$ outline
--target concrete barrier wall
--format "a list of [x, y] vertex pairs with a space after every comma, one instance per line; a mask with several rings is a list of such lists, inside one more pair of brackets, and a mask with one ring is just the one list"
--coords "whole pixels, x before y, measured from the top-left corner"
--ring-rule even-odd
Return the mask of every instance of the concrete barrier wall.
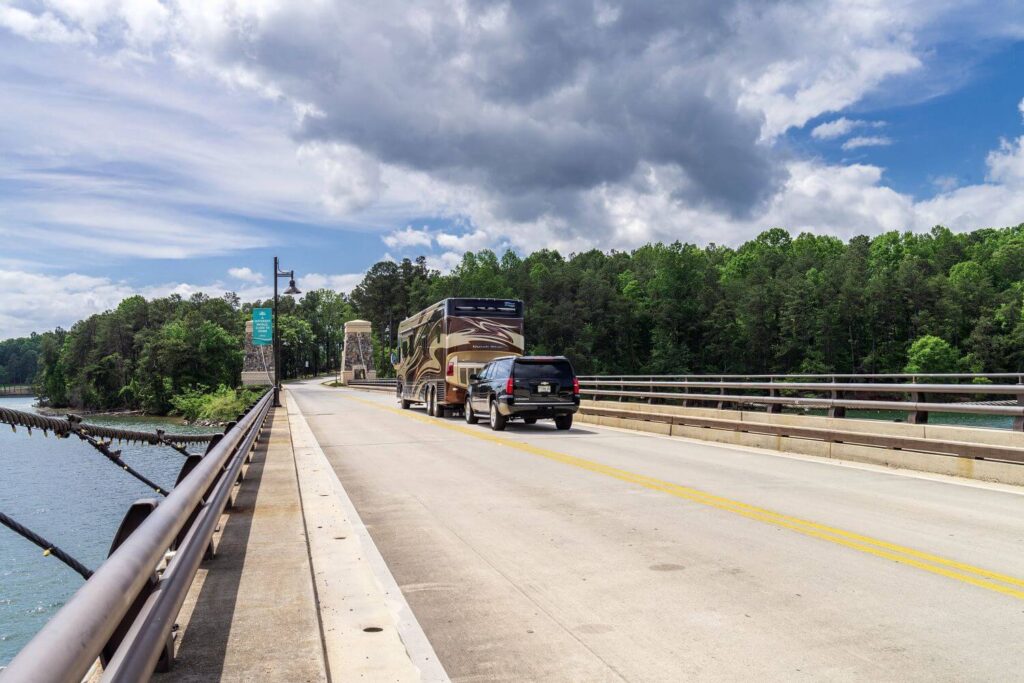
[[[861, 445], [827, 442], [818, 440], [654, 422], [642, 419], [644, 413], [658, 413], [807, 427], [840, 429], [846, 431], [1024, 447], [1024, 434], [1006, 431], [940, 426], [915, 425], [877, 421], [780, 414], [773, 415], [763, 412], [724, 410], [607, 401], [584, 401], [577, 419], [583, 422], [672, 436], [676, 436], [731, 445], [763, 448], [811, 456], [859, 462], [1024, 486], [1024, 466], [998, 462]], [[637, 412], [637, 419], [586, 414], [587, 406], [612, 408]]]
[[946, 425], [914, 424], [850, 418], [830, 418], [822, 416], [789, 414], [775, 414], [759, 411], [685, 407], [681, 406], [610, 401], [587, 401], [580, 403], [584, 409], [589, 406], [635, 411], [639, 413], [658, 413], [743, 421], [750, 422], [799, 426], [867, 433], [958, 441], [1024, 448], [1024, 433], [1007, 430], [950, 426]]

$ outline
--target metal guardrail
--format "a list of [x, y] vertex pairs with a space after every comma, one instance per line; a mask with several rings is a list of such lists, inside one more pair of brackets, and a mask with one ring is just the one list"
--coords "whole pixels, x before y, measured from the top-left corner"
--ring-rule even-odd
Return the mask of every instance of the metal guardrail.
[[32, 385], [0, 385], [0, 396], [31, 396], [34, 394]]
[[393, 378], [383, 378], [377, 379], [350, 380], [347, 384], [347, 386], [355, 387], [369, 390], [384, 391], [394, 391], [397, 387], [397, 379]]
[[748, 379], [792, 380], [797, 379], [827, 379], [831, 382], [840, 379], [887, 379], [896, 380], [924, 378], [963, 379], [1004, 379], [1015, 379], [1019, 383], [1024, 383], [1024, 372], [1011, 372], [1009, 373], [849, 373], [769, 374], [720, 374], [716, 373], [694, 374], [640, 375], [606, 375], [580, 376], [580, 380], [613, 379], [673, 380]]
[[[212, 441], [205, 456], [190, 456], [175, 487], [160, 501], [137, 501], [123, 523], [110, 556], [0, 674], [0, 681], [81, 681], [99, 656], [105, 659], [102, 681], [148, 681], [162, 655], [171, 654], [173, 624], [202, 560], [245, 461], [254, 447], [271, 405], [272, 392], [268, 391], [255, 405], [228, 428], [222, 438]], [[158, 568], [169, 557], [165, 568], [159, 573]]]
[[[681, 402], [683, 406], [714, 405], [719, 408], [738, 405], [763, 406], [771, 413], [778, 413], [785, 407], [827, 409], [830, 417], [844, 417], [846, 409], [898, 411], [907, 413], [909, 423], [920, 424], [927, 422], [929, 412], [1006, 416], [1014, 418], [1013, 429], [1024, 431], [1024, 384], [968, 384], [905, 382], [814, 382], [800, 381], [806, 376], [778, 376], [768, 381], [725, 381], [716, 376], [682, 380], [669, 377], [648, 376], [644, 379], [615, 376], [580, 377], [581, 394], [598, 399], [639, 400], [649, 402]], [[981, 401], [985, 397], [1000, 397], [1005, 400]], [[922, 377], [907, 375], [885, 375], [884, 377]], [[949, 401], [956, 397], [967, 397], [972, 400]], [[955, 377], [974, 378], [980, 376], [966, 374]], [[894, 394], [910, 398], [892, 398]]]
[[368, 379], [350, 380], [347, 384], [355, 386], [388, 386], [393, 387], [397, 385], [397, 378], [380, 378], [378, 379]]

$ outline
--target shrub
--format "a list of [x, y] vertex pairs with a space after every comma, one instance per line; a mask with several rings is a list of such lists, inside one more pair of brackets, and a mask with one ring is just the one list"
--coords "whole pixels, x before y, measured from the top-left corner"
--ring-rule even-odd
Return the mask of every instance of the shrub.
[[204, 420], [223, 422], [233, 420], [261, 396], [264, 388], [244, 387], [236, 389], [221, 385], [215, 390], [209, 393], [205, 387], [193, 387], [170, 398], [174, 413], [182, 416], [191, 421]]

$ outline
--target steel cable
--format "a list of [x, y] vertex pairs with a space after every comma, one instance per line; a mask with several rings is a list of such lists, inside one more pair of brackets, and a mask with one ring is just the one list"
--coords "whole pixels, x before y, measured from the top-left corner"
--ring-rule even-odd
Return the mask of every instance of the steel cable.
[[95, 438], [90, 435], [80, 431], [72, 430], [74, 434], [91, 445], [105, 457], [133, 477], [142, 482], [159, 494], [163, 496], [167, 496], [168, 492], [157, 484], [146, 477], [126, 463], [120, 457], [121, 451], [114, 451], [109, 448], [111, 441], [103, 441]]
[[52, 543], [16, 521], [0, 511], [0, 523], [44, 550], [43, 555], [56, 557], [87, 580], [92, 576], [93, 572], [67, 553]]
[[122, 429], [115, 427], [84, 423], [79, 416], [69, 415], [65, 418], [60, 418], [0, 407], [0, 423], [9, 424], [16, 432], [16, 427], [21, 426], [29, 430], [38, 429], [46, 433], [52, 433], [61, 438], [65, 438], [73, 433], [82, 433], [102, 439], [157, 445], [161, 444], [183, 446], [187, 444], [208, 443], [215, 434], [169, 434], [160, 430], [153, 432], [146, 432]]

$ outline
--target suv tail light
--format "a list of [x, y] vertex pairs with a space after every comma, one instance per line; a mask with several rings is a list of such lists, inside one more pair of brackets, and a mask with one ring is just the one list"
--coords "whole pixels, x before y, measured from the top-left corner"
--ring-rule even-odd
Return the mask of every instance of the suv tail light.
[[579, 380], [576, 376], [573, 379], [573, 394], [579, 397], [580, 393], [580, 387]]
[[506, 394], [511, 395], [514, 393], [514, 382], [512, 377], [509, 377], [506, 382], [505, 391]]
[[447, 365], [446, 372], [446, 376], [450, 377], [455, 375], [455, 365], [454, 361], [450, 361]]

